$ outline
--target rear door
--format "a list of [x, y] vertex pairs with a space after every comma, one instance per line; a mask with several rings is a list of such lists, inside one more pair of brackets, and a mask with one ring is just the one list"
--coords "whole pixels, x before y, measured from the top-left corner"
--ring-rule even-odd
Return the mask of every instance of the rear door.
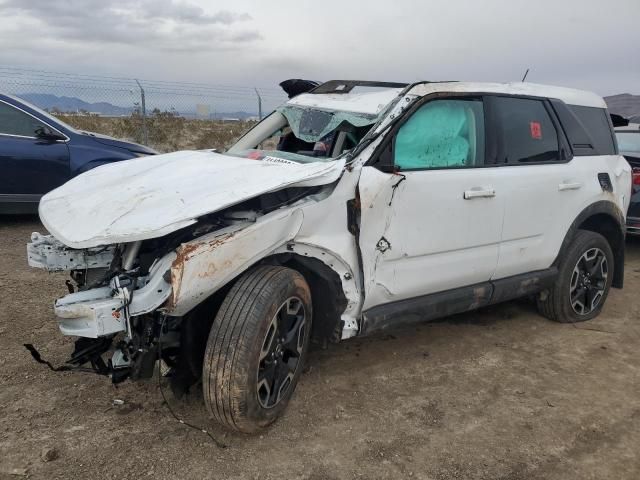
[[69, 151], [65, 142], [39, 139], [36, 132], [45, 126], [43, 122], [31, 115], [5, 102], [0, 101], [0, 168], [2, 172], [0, 188], [0, 201], [11, 202], [27, 202], [38, 201], [41, 196], [65, 182], [70, 178]]
[[391, 156], [396, 173], [386, 173], [373, 165], [363, 167], [359, 184], [361, 215], [359, 240], [364, 273], [365, 310], [384, 304], [468, 286], [488, 281], [494, 273], [497, 263], [504, 209], [504, 198], [499, 174], [501, 169], [492, 164], [492, 155], [488, 153], [484, 103], [481, 97], [453, 97], [445, 99], [434, 99], [415, 108], [395, 131], [389, 133], [383, 144], [383, 154]]
[[501, 96], [489, 96], [486, 100], [491, 103], [499, 133], [499, 155], [506, 200], [504, 221], [498, 262], [494, 277], [498, 279], [548, 268], [556, 257], [560, 244], [573, 220], [583, 207], [585, 190], [589, 187], [585, 178], [591, 168], [586, 164], [569, 162], [570, 152], [560, 126], [549, 103], [544, 99]]

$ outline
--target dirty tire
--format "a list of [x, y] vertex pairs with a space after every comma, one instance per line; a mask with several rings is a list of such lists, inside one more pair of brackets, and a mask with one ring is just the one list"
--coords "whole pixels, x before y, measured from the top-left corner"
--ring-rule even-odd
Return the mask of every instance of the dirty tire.
[[[261, 266], [249, 271], [239, 278], [227, 295], [218, 311], [209, 334], [203, 365], [203, 389], [205, 404], [215, 421], [231, 429], [247, 433], [255, 432], [271, 424], [282, 414], [297, 384], [307, 352], [311, 330], [312, 306], [310, 290], [303, 276], [295, 270], [278, 266]], [[280, 382], [280, 396], [274, 392], [278, 389], [277, 378], [287, 377]], [[285, 337], [297, 340], [288, 343], [282, 342]]]
[[[614, 260], [611, 248], [607, 240], [600, 234], [584, 230], [578, 230], [572, 242], [564, 254], [560, 262], [558, 276], [552, 288], [540, 295], [537, 301], [539, 313], [549, 319], [563, 323], [571, 323], [589, 320], [598, 316], [606, 300], [613, 277]], [[587, 301], [581, 300], [575, 301], [585, 289], [580, 287], [582, 270], [589, 272], [589, 266], [593, 269], [596, 265], [587, 259], [595, 254], [594, 261], [603, 257], [606, 261], [607, 274], [604, 280], [599, 280], [598, 290], [602, 289], [598, 300], [596, 295], [587, 292]], [[589, 297], [597, 299], [592, 308], [580, 308], [580, 304], [588, 304]], [[589, 283], [589, 288], [593, 284]]]

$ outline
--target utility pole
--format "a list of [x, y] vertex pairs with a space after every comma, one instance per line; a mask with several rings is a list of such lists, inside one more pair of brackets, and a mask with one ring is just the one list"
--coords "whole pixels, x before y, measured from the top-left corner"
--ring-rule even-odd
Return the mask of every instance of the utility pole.
[[257, 88], [254, 88], [255, 92], [257, 96], [258, 102], [258, 112], [259, 120], [262, 120], [262, 100]]
[[144, 145], [148, 145], [148, 135], [146, 123], [146, 110], [145, 93], [143, 88], [139, 81], [136, 78], [135, 80], [140, 90], [141, 98], [141, 107], [142, 119], [143, 141]]

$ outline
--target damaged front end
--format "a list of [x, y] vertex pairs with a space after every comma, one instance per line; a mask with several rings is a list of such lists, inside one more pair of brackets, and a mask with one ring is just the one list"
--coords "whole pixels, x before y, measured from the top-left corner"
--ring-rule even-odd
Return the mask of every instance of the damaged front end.
[[[142, 241], [132, 243], [82, 249], [69, 248], [50, 235], [44, 236], [34, 232], [31, 242], [27, 246], [28, 262], [30, 266], [43, 269], [50, 272], [69, 271], [71, 279], [66, 281], [69, 294], [55, 301], [54, 310], [60, 330], [65, 335], [80, 337], [68, 363], [79, 366], [89, 362], [96, 372], [102, 374], [111, 374], [114, 382], [121, 381], [133, 373], [136, 377], [147, 377], [151, 375], [157, 354], [153, 341], [159, 337], [159, 329], [163, 313], [162, 305], [171, 294], [170, 273], [171, 264], [176, 255], [172, 251], [148, 265], [139, 260]], [[102, 358], [103, 354], [112, 348], [116, 339], [115, 351], [106, 364]]]
[[[302, 212], [297, 208], [286, 208], [293, 204], [323, 197], [332, 187], [290, 187], [261, 195], [221, 211], [203, 216], [193, 224], [161, 237], [111, 245], [72, 249], [51, 235], [33, 234], [27, 246], [28, 262], [30, 266], [52, 272], [69, 271], [71, 277], [66, 282], [69, 293], [55, 301], [54, 310], [60, 330], [65, 335], [80, 337], [68, 364], [77, 367], [89, 363], [97, 373], [110, 375], [114, 383], [129, 379], [151, 378], [160, 351], [164, 362], [176, 377], [179, 391], [184, 391], [199, 378], [207, 331], [213, 318], [210, 311], [193, 321], [185, 321], [200, 314], [197, 307], [208, 301], [240, 273], [296, 236], [302, 222]], [[105, 361], [102, 356], [111, 351], [110, 358]]]

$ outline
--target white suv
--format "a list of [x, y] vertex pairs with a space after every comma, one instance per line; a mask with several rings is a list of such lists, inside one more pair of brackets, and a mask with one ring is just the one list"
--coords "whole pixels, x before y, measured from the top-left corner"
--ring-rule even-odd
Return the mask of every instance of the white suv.
[[248, 433], [269, 425], [282, 413], [296, 386], [311, 338], [337, 341], [406, 323], [429, 320], [524, 296], [534, 296], [544, 317], [565, 323], [592, 319], [601, 312], [610, 287], [623, 287], [625, 216], [630, 197], [631, 169], [618, 151], [604, 101], [590, 92], [524, 83], [417, 83], [409, 85], [374, 82], [331, 81], [289, 100], [242, 137], [224, 154], [211, 151], [187, 151], [126, 161], [90, 170], [42, 198], [39, 216], [51, 235], [34, 234], [28, 248], [29, 265], [50, 270], [71, 270], [71, 292], [54, 303], [61, 333], [80, 337], [69, 363], [76, 365], [90, 362], [98, 372], [110, 375], [114, 382], [151, 376], [158, 357], [170, 368], [171, 384], [178, 393], [201, 381], [206, 405], [218, 423]]

